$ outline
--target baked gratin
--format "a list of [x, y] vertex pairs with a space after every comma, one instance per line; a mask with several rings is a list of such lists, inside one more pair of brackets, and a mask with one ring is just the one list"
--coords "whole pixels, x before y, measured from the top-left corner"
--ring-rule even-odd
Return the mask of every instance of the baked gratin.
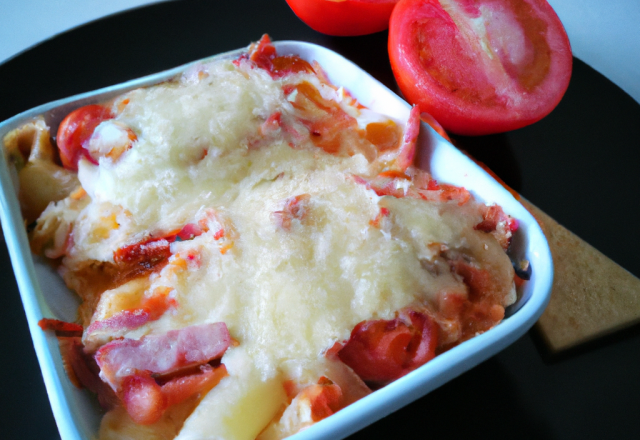
[[57, 332], [70, 381], [95, 393], [105, 411], [99, 434], [100, 439], [279, 439], [294, 434], [419, 367], [442, 352], [497, 325], [516, 298], [513, 266], [506, 252], [518, 223], [497, 206], [479, 203], [467, 189], [434, 180], [429, 173], [413, 166], [421, 117], [415, 107], [407, 120], [396, 120], [363, 107], [345, 90], [330, 83], [320, 66], [295, 56], [279, 56], [266, 36], [237, 59], [201, 63], [169, 81], [125, 93], [110, 102], [78, 108], [62, 121], [53, 140], [44, 121], [37, 119], [7, 134], [3, 144], [15, 168], [23, 214], [30, 226], [32, 252], [48, 257], [68, 285], [82, 300], [76, 324], [44, 319], [40, 326]]

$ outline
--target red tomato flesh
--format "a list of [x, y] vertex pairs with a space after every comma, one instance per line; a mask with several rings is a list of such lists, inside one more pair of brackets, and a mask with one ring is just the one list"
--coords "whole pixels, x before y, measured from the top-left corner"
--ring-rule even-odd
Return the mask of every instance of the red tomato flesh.
[[549, 4], [543, 0], [401, 0], [393, 12], [390, 23], [389, 50], [391, 65], [400, 89], [408, 101], [434, 117], [446, 130], [465, 135], [481, 135], [517, 129], [537, 121], [552, 111], [561, 99], [568, 86], [572, 68], [572, 57], [569, 41], [561, 22]]
[[389, 25], [389, 18], [395, 5], [399, 0], [287, 0], [287, 2], [297, 16], [306, 24], [316, 31], [329, 35], [340, 36], [353, 36], [364, 35], [382, 31], [387, 29]]
[[167, 407], [166, 396], [163, 395], [161, 388], [151, 376], [148, 372], [145, 372], [125, 377], [123, 384], [122, 395], [122, 400], [129, 415], [134, 422], [143, 425], [153, 424], [159, 420]]
[[364, 321], [356, 325], [352, 332], [349, 340], [338, 352], [338, 357], [366, 382], [376, 386], [382, 386], [409, 373], [435, 357], [435, 352], [438, 340], [437, 331], [437, 325], [428, 315], [411, 310], [400, 312], [398, 318], [391, 320], [380, 320]]
[[324, 376], [319, 379], [318, 384], [312, 385], [306, 388], [301, 392], [302, 396], [308, 398], [310, 403], [312, 420], [316, 422], [328, 417], [337, 412], [340, 408], [343, 395], [340, 387]]
[[161, 386], [162, 393], [166, 398], [167, 406], [169, 406], [180, 403], [195, 394], [201, 392], [207, 392], [219, 383], [219, 381], [228, 375], [226, 368], [223, 364], [214, 368], [206, 364], [199, 367], [199, 371], [192, 374], [173, 378]]
[[108, 108], [100, 105], [88, 105], [75, 110], [65, 117], [59, 126], [56, 138], [61, 160], [64, 167], [77, 172], [79, 158], [84, 157], [93, 162], [96, 162], [89, 154], [84, 145], [89, 139], [98, 125], [105, 120], [112, 119], [114, 116]]
[[152, 238], [133, 244], [125, 246], [114, 251], [113, 256], [116, 263], [132, 265], [139, 265], [147, 268], [151, 268], [167, 259], [171, 256], [170, 243], [175, 241], [175, 236], [168, 236], [170, 237]]
[[38, 321], [38, 325], [43, 331], [51, 330], [55, 332], [56, 336], [68, 337], [81, 336], [84, 330], [82, 326], [75, 323], [71, 323], [55, 319], [44, 318]]
[[[300, 72], [314, 73], [314, 69], [308, 62], [295, 55], [277, 56], [276, 50], [272, 43], [268, 34], [264, 34], [259, 41], [251, 45], [248, 56], [248, 58], [252, 61], [259, 67], [267, 71], [273, 79], [281, 78], [288, 75]], [[245, 56], [242, 56], [233, 62], [238, 65], [239, 61]]]
[[138, 424], [147, 425], [157, 422], [162, 416], [168, 407], [182, 402], [197, 393], [208, 391], [217, 385], [227, 374], [226, 366], [222, 365], [215, 368], [205, 363], [197, 371], [185, 375], [172, 378], [162, 385], [148, 371], [140, 372], [125, 377], [122, 384], [121, 398], [130, 417]]

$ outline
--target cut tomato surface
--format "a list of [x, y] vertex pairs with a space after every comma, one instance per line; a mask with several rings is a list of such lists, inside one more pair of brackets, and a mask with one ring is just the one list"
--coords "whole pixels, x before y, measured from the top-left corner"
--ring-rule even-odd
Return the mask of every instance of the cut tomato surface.
[[427, 315], [413, 310], [405, 310], [400, 313], [398, 317], [392, 320], [375, 320], [359, 322], [353, 330], [350, 339], [340, 349], [337, 354], [341, 361], [350, 367], [364, 381], [375, 386], [381, 386], [407, 374], [434, 358], [438, 340], [436, 323]]
[[84, 157], [95, 163], [95, 159], [92, 158], [85, 146], [97, 126], [105, 120], [112, 119], [114, 116], [108, 108], [101, 105], [88, 105], [75, 110], [65, 117], [59, 126], [56, 138], [56, 142], [59, 150], [61, 160], [64, 167], [77, 172], [79, 158]]
[[75, 323], [71, 323], [55, 319], [45, 318], [38, 321], [38, 325], [41, 329], [46, 331], [51, 330], [55, 332], [56, 336], [68, 337], [77, 336], [82, 336], [83, 330], [84, 330], [82, 326]]
[[312, 29], [325, 34], [337, 36], [353, 36], [364, 35], [385, 30], [389, 25], [389, 19], [393, 9], [398, 0], [287, 0], [287, 2], [297, 16]]
[[[265, 33], [259, 41], [251, 45], [248, 55], [248, 59], [252, 61], [259, 67], [269, 72], [272, 78], [281, 78], [288, 75], [300, 72], [314, 73], [314, 69], [309, 63], [298, 56], [292, 55], [278, 56], [269, 36]], [[234, 61], [235, 65], [239, 65], [242, 55], [238, 60]]]
[[153, 238], [129, 245], [125, 246], [114, 251], [114, 261], [117, 263], [132, 265], [140, 265], [150, 269], [170, 257], [171, 253], [170, 248], [170, 243], [175, 241], [175, 236], [168, 236], [170, 237]]
[[466, 0], [400, 0], [391, 17], [388, 45], [391, 65], [400, 89], [408, 101], [434, 117], [446, 130], [465, 135], [481, 135], [517, 129], [538, 121], [552, 111], [560, 101], [568, 86], [572, 68], [572, 55], [568, 38], [561, 22], [549, 4], [544, 0], [481, 0], [473, 2]]
[[134, 422], [143, 425], [149, 425], [158, 421], [161, 417], [167, 406], [166, 398], [163, 394], [160, 386], [155, 381], [147, 371], [143, 373], [127, 376], [123, 383], [122, 400], [129, 415]]

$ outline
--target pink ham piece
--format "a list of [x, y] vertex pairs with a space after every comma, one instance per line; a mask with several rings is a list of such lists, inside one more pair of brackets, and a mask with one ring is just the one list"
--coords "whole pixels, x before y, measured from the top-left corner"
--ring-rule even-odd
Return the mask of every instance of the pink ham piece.
[[149, 372], [155, 375], [163, 375], [206, 363], [221, 357], [230, 345], [231, 339], [225, 323], [211, 323], [200, 325], [192, 326], [177, 330], [173, 330], [161, 335], [151, 335], [145, 336], [138, 340], [130, 339], [113, 340], [101, 347], [96, 353], [95, 358], [101, 370], [100, 377], [118, 392], [125, 377], [134, 375], [138, 372]]
[[188, 223], [178, 232], [177, 236], [183, 241], [190, 240], [202, 234], [205, 231], [201, 227], [192, 223]]
[[151, 296], [142, 298], [139, 308], [127, 309], [123, 310], [104, 320], [94, 322], [88, 327], [87, 332], [88, 335], [98, 331], [113, 331], [134, 329], [140, 327], [148, 322], [159, 319], [169, 308], [178, 306], [176, 300], [168, 295], [172, 290], [168, 288], [158, 288]]
[[416, 144], [420, 128], [420, 114], [418, 106], [413, 106], [410, 112], [402, 141], [398, 151], [398, 155], [396, 164], [398, 169], [403, 172], [410, 166], [413, 164], [416, 151]]
[[93, 322], [88, 328], [86, 333], [91, 334], [98, 331], [112, 330], [111, 331], [127, 329], [128, 330], [134, 329], [140, 327], [150, 321], [150, 314], [148, 310], [140, 309], [136, 309], [132, 310], [123, 310], [117, 313], [113, 316], [105, 320]]
[[286, 231], [290, 230], [294, 219], [298, 219], [302, 222], [307, 214], [310, 197], [310, 194], [301, 194], [287, 199], [284, 203], [283, 209], [280, 211], [276, 211], [272, 213], [272, 217], [278, 226]]

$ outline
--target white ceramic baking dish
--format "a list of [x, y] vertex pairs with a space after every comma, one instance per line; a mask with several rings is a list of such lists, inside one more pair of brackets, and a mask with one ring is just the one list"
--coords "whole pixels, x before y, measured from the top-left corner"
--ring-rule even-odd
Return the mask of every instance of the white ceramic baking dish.
[[[422, 123], [419, 141], [419, 165], [430, 171], [437, 180], [467, 188], [481, 201], [500, 204], [505, 212], [518, 219], [520, 226], [511, 249], [514, 258], [530, 260], [533, 270], [532, 278], [519, 290], [517, 302], [508, 309], [506, 319], [494, 328], [446, 352], [415, 371], [292, 437], [296, 439], [340, 439], [385, 416], [431, 391], [495, 354], [523, 335], [536, 321], [548, 303], [553, 275], [551, 255], [543, 233], [535, 220], [511, 194], [471, 160], [439, 135], [429, 125]], [[62, 438], [66, 440], [95, 438], [102, 413], [96, 401], [88, 392], [76, 389], [69, 381], [63, 368], [56, 337], [38, 328], [37, 322], [44, 317], [75, 321], [78, 301], [50, 266], [31, 255], [24, 226], [6, 157], [3, 153], [0, 157], [0, 174], [2, 189], [0, 200], [1, 220], [35, 348], [54, 415]], [[309, 61], [318, 61], [334, 84], [343, 86], [365, 106], [398, 120], [407, 120], [409, 105], [363, 70], [333, 51], [309, 43], [285, 41], [275, 43], [279, 54], [296, 54]], [[40, 106], [0, 123], [0, 140], [11, 130], [41, 114], [54, 133], [63, 117], [77, 107], [107, 100], [128, 90], [161, 82], [185, 70], [189, 65]], [[210, 58], [235, 58], [242, 49]]]

